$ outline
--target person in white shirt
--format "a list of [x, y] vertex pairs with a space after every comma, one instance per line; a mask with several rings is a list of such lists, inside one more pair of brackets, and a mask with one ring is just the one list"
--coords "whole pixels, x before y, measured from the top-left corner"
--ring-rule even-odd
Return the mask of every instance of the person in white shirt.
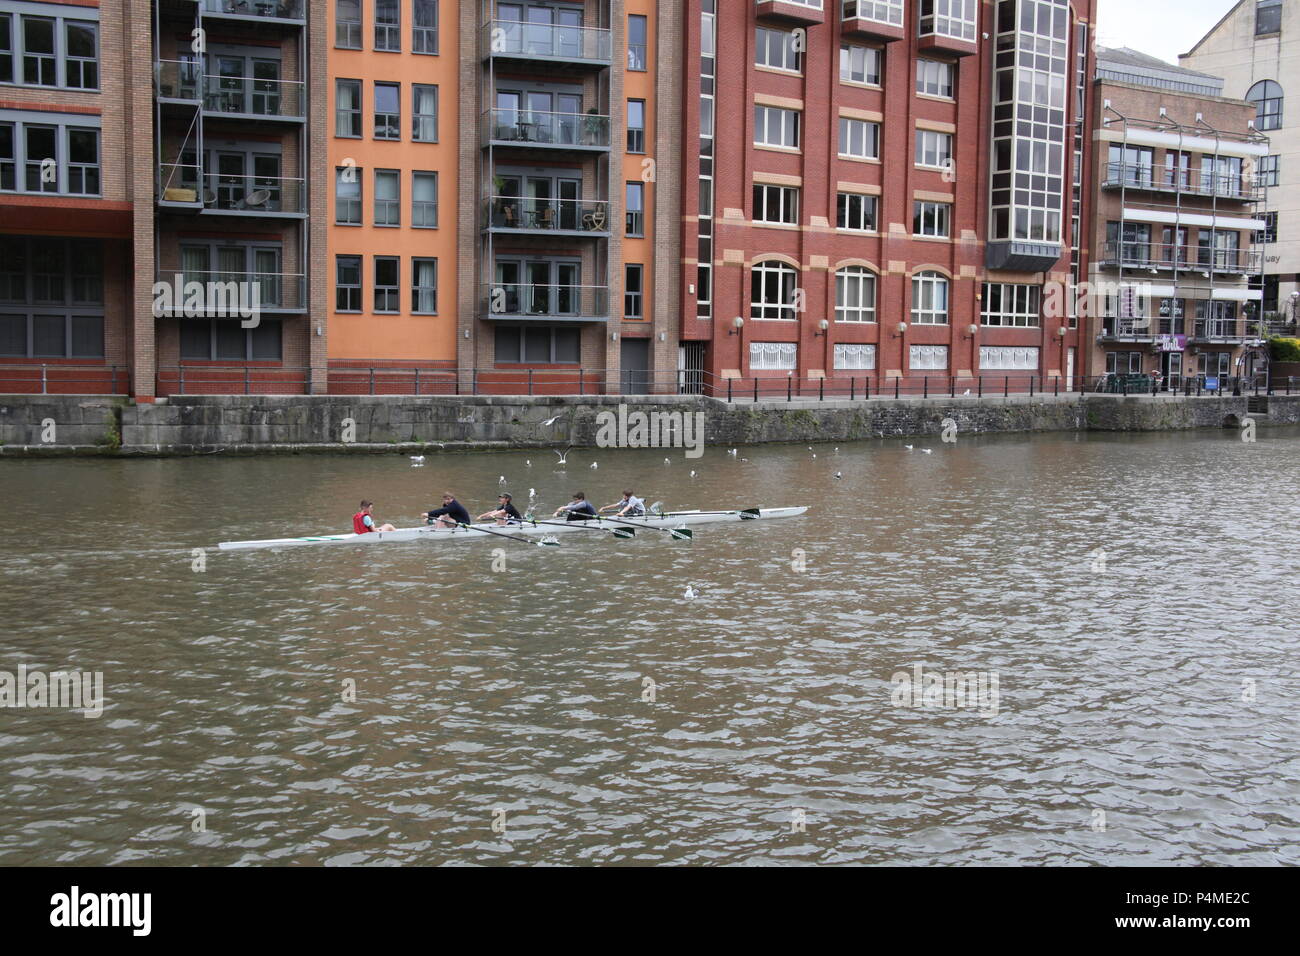
[[645, 505], [643, 500], [635, 496], [631, 490], [625, 490], [622, 494], [622, 500], [616, 503], [602, 507], [599, 512], [604, 513], [612, 510], [616, 512], [615, 516], [643, 516], [645, 512]]

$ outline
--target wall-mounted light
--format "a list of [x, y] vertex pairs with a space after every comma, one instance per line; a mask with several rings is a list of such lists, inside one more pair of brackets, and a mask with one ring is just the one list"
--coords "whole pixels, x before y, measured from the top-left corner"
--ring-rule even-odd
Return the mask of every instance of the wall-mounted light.
[[968, 324], [967, 333], [962, 337], [967, 338], [973, 338], [978, 332], [980, 328], [978, 324], [974, 323]]
[[1060, 338], [1064, 338], [1067, 332], [1067, 328], [1064, 326], [1059, 326], [1056, 333]]
[[321, 338], [324, 334], [323, 326], [317, 324], [316, 329], [316, 335]]
[[471, 335], [470, 331], [467, 327], [464, 331], [463, 335], [466, 340], [470, 339]]
[[616, 342], [619, 340], [619, 333], [616, 331], [610, 334], [611, 341]]
[[818, 322], [817, 331], [813, 334], [816, 336], [822, 336], [826, 335], [829, 325], [828, 320], [823, 319]]
[[737, 316], [733, 319], [732, 324], [733, 328], [728, 331], [728, 335], [739, 334], [744, 325], [743, 317]]
[[900, 337], [907, 331], [908, 323], [904, 321], [900, 321], [897, 325], [897, 331], [894, 333], [895, 337]]
[[661, 331], [659, 334], [659, 342], [666, 342], [666, 333]]

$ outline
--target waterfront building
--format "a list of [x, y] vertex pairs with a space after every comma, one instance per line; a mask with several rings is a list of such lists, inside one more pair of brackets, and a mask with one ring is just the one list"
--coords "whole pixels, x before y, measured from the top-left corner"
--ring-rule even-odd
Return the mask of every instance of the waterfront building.
[[1251, 127], [1256, 108], [1246, 101], [1222, 96], [1223, 79], [1173, 65], [1130, 49], [1098, 49], [1095, 100], [1097, 134], [1092, 149], [1095, 218], [1089, 242], [1094, 251], [1090, 279], [1097, 289], [1089, 319], [1091, 349], [1089, 373], [1132, 376], [1141, 389], [1155, 372], [1166, 388], [1179, 388], [1187, 379], [1250, 380], [1266, 367], [1260, 319], [1261, 234], [1267, 227], [1267, 187], [1258, 166], [1270, 152], [1269, 139]]

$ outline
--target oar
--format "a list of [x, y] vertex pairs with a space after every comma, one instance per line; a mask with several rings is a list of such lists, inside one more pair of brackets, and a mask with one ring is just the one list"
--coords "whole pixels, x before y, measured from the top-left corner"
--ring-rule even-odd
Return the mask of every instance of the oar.
[[486, 528], [477, 527], [466, 523], [457, 523], [457, 526], [473, 531], [496, 535], [505, 538], [539, 546], [559, 546], [559, 542], [554, 540], [549, 540], [545, 538], [538, 540], [534, 540], [530, 538], [517, 535], [513, 535], [491, 530]]
[[618, 518], [599, 516], [597, 521], [606, 521], [635, 528], [642, 528], [669, 533], [676, 540], [693, 538], [693, 530], [688, 528], [675, 528], [657, 527], [639, 523], [624, 521]]
[[535, 526], [542, 525], [551, 525], [559, 527], [572, 527], [576, 525], [582, 529], [611, 534], [615, 537], [622, 538], [632, 538], [635, 534], [635, 530], [630, 528], [621, 528], [611, 529], [590, 526], [582, 522], [564, 522], [540, 520], [526, 516], [522, 519]]

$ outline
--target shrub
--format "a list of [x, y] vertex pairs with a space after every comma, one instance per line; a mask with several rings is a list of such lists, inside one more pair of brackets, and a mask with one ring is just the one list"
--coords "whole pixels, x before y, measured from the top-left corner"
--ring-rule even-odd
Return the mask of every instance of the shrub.
[[1272, 361], [1285, 362], [1300, 362], [1300, 339], [1279, 337], [1269, 338], [1270, 356]]

